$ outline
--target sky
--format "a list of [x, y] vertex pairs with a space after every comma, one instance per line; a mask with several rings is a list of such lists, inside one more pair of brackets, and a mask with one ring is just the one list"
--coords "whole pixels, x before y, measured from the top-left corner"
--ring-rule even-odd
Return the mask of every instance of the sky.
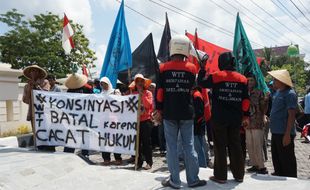
[[[306, 0], [195, 0], [125, 0], [125, 5], [132, 9], [125, 7], [125, 12], [126, 22], [131, 44], [132, 52], [138, 46], [149, 33], [153, 33], [155, 51], [157, 54], [165, 20], [165, 13], [167, 11], [172, 35], [179, 34], [184, 34], [185, 29], [192, 34], [197, 29], [199, 37], [213, 43], [228, 49], [232, 49], [233, 43], [233, 36], [237, 12], [239, 12], [242, 21], [253, 49], [265, 47], [278, 46], [294, 44], [298, 44], [300, 48], [300, 53], [306, 54], [305, 61], [310, 61], [310, 1]], [[50, 12], [57, 14], [63, 18], [64, 11], [69, 19], [84, 26], [84, 32], [90, 41], [90, 48], [96, 52], [97, 59], [96, 61], [97, 69], [100, 73], [105, 53], [112, 29], [120, 4], [119, 0], [0, 0], [0, 15], [14, 8], [30, 19], [36, 14]], [[0, 36], [10, 29], [5, 25], [0, 22]], [[227, 33], [223, 32], [224, 28]]]

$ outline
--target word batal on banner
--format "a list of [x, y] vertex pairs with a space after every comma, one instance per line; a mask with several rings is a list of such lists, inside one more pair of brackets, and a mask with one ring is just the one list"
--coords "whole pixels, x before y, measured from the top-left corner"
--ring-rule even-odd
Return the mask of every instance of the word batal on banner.
[[99, 151], [111, 152], [125, 154], [135, 155], [135, 146], [137, 131], [137, 126], [138, 102], [139, 98], [138, 95], [118, 96], [114, 95], [92, 94], [66, 93], [60, 93], [40, 91], [33, 91], [34, 99], [34, 112], [35, 134], [37, 145], [47, 145], [62, 146]]

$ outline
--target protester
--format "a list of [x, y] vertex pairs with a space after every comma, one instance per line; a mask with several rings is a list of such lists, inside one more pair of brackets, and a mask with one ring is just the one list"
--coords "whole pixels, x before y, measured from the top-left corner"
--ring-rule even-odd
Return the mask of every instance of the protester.
[[269, 91], [270, 93], [268, 95], [268, 108], [264, 118], [264, 142], [263, 149], [265, 161], [269, 160], [268, 159], [267, 147], [270, 146], [270, 143], [268, 139], [269, 132], [270, 126], [270, 115], [272, 104], [272, 100], [275, 93], [275, 90], [273, 85], [273, 81], [269, 81], [268, 84]]
[[243, 182], [244, 172], [244, 161], [242, 153], [240, 138], [240, 128], [242, 121], [246, 126], [248, 123], [249, 98], [247, 86], [247, 79], [242, 75], [236, 72], [234, 68], [235, 64], [234, 58], [231, 52], [225, 52], [220, 55], [218, 60], [219, 64], [219, 71], [210, 75], [206, 74], [205, 66], [202, 65], [198, 75], [198, 84], [204, 88], [212, 88], [212, 123], [214, 138], [214, 152], [215, 156], [214, 161], [214, 176], [210, 177], [210, 179], [218, 183], [226, 183], [227, 179], [227, 152], [226, 148], [228, 148], [230, 162], [230, 166], [234, 179], [238, 182]]
[[[36, 65], [32, 65], [27, 67], [23, 70], [23, 75], [28, 79], [27, 83], [24, 87], [23, 98], [23, 102], [27, 104], [28, 104], [28, 106], [27, 121], [31, 121], [32, 131], [35, 132], [35, 126], [33, 122], [32, 115], [32, 103], [33, 105], [32, 98], [32, 90], [40, 90], [49, 91], [50, 89], [50, 85], [47, 79], [45, 79], [47, 75], [47, 72], [42, 68]], [[52, 146], [37, 146], [38, 150], [50, 151], [54, 152], [56, 147]]]
[[187, 61], [187, 57], [189, 56], [190, 46], [190, 41], [185, 35], [179, 35], [173, 37], [170, 41], [170, 55], [171, 59], [172, 60], [160, 65], [160, 72], [157, 87], [158, 87], [157, 94], [156, 112], [155, 117], [158, 121], [163, 117], [163, 122], [167, 148], [167, 157], [168, 167], [170, 174], [170, 178], [163, 180], [161, 184], [165, 187], [168, 186], [174, 188], [180, 188], [181, 184], [179, 173], [180, 172], [179, 163], [177, 152], [177, 136], [180, 131], [182, 138], [182, 144], [184, 151], [184, 157], [187, 183], [189, 187], [197, 187], [206, 185], [206, 180], [200, 180], [198, 176], [199, 170], [198, 159], [194, 147], [193, 122], [193, 114], [194, 110], [192, 101], [191, 92], [195, 82], [196, 69], [195, 65]]
[[125, 84], [119, 80], [117, 80], [116, 89], [118, 89], [121, 93], [122, 95], [126, 95], [126, 93], [128, 94], [130, 94], [126, 92], [128, 92], [129, 87], [128, 89], [128, 84]]
[[100, 94], [102, 90], [102, 88], [100, 84], [100, 80], [97, 78], [95, 78], [94, 81], [93, 90], [94, 94]]
[[264, 118], [267, 108], [268, 98], [265, 98], [263, 91], [256, 88], [257, 83], [255, 77], [252, 73], [248, 73], [246, 76], [248, 80], [248, 87], [250, 98], [250, 117], [249, 124], [246, 128], [245, 133], [246, 131], [246, 145], [252, 167], [247, 169], [248, 172], [255, 172], [261, 174], [269, 174], [264, 164], [263, 146], [264, 142]]
[[307, 121], [306, 124], [310, 123], [310, 87], [307, 91], [307, 93], [305, 97], [304, 98], [304, 112], [306, 120]]
[[205, 168], [207, 167], [209, 158], [207, 157], [208, 153], [206, 153], [207, 148], [206, 147], [205, 130], [206, 132], [206, 123], [204, 115], [204, 102], [202, 94], [202, 90], [200, 87], [196, 86], [193, 90], [192, 94], [193, 98], [194, 112], [194, 141], [195, 151], [197, 152], [198, 158], [199, 167], [203, 167]]
[[[65, 82], [65, 86], [68, 88], [67, 92], [70, 93], [79, 93], [92, 94], [92, 90], [91, 89], [87, 83], [87, 78], [85, 75], [77, 74], [79, 73], [74, 73], [70, 75]], [[64, 152], [73, 153], [74, 153], [75, 149], [75, 148], [64, 147]], [[81, 152], [83, 156], [88, 157], [89, 155], [88, 150], [82, 150], [82, 152]]]
[[146, 78], [141, 74], [136, 74], [134, 78], [134, 80], [129, 86], [129, 87], [133, 92], [133, 94], [140, 94], [141, 98], [141, 104], [140, 123], [139, 146], [138, 169], [142, 168], [143, 162], [143, 158], [144, 158], [147, 164], [147, 165], [143, 167], [146, 171], [152, 168], [153, 163], [152, 154], [151, 139], [152, 125], [151, 118], [151, 114], [153, 110], [153, 96], [151, 92], [148, 89], [151, 83], [151, 80]]
[[[103, 76], [100, 80], [100, 87], [102, 90], [102, 92], [100, 93], [107, 95], [121, 95], [120, 91], [117, 89], [113, 89], [113, 87], [109, 79], [110, 78], [104, 77]], [[102, 152], [102, 156], [103, 160], [104, 160], [103, 165], [108, 165], [112, 164], [117, 165], [121, 165], [122, 163], [122, 159], [121, 154], [115, 153], [114, 154], [115, 161], [111, 163], [111, 153], [109, 152]]]
[[49, 91], [57, 92], [61, 92], [61, 90], [56, 84], [56, 79], [54, 75], [49, 75], [45, 78], [49, 81], [50, 86], [50, 90]]
[[277, 90], [273, 98], [272, 106], [270, 116], [270, 130], [272, 134], [271, 141], [271, 146], [272, 160], [274, 168], [274, 172], [272, 175], [292, 177], [297, 177], [297, 166], [295, 154], [294, 149], [294, 139], [296, 135], [294, 123], [297, 106], [297, 96], [293, 88], [293, 84], [289, 72], [286, 70], [277, 70], [268, 72], [274, 79], [274, 86]]
[[[166, 146], [166, 144], [164, 134], [164, 128], [161, 122], [157, 122], [152, 116], [153, 127], [154, 126], [152, 133], [154, 131], [156, 132], [153, 137], [153, 134], [152, 137], [152, 142], [154, 137], [154, 139], [156, 138], [158, 142], [160, 152], [161, 156], [165, 156]], [[155, 106], [156, 102], [156, 85], [155, 83], [151, 83], [149, 88], [148, 90], [152, 92], [153, 96], [153, 105], [154, 105], [153, 109], [154, 111], [156, 110]], [[152, 143], [153, 145], [153, 142]]]

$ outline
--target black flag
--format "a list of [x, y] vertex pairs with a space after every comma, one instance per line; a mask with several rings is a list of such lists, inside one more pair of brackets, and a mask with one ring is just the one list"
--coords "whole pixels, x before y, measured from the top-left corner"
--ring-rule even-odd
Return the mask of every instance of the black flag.
[[[150, 33], [144, 40], [134, 51], [132, 54], [132, 68], [130, 69], [132, 81], [135, 74], [140, 73], [144, 75], [146, 77], [152, 80], [152, 82], [156, 83], [157, 76], [159, 72], [159, 66], [154, 49], [154, 47], [152, 33]], [[120, 73], [119, 72], [118, 79], [123, 82], [128, 83], [128, 73], [129, 72], [125, 71]]]
[[167, 12], [166, 14], [166, 21], [163, 33], [161, 40], [160, 46], [159, 49], [157, 56], [157, 57], [162, 63], [168, 61], [169, 61], [170, 57], [169, 52], [169, 43], [171, 39], [171, 33], [168, 18]]

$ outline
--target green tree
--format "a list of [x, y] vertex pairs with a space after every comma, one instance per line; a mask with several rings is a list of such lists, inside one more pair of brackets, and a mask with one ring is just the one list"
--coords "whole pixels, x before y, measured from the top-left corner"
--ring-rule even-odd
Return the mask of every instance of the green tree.
[[23, 14], [18, 13], [16, 9], [9, 11], [4, 14], [0, 14], [0, 22], [7, 24], [9, 26], [10, 30], [0, 37], [0, 61], [2, 62], [11, 64], [14, 69], [22, 69], [29, 65], [36, 64], [46, 69], [48, 73], [54, 74], [58, 77], [65, 77], [67, 74], [72, 72], [75, 64], [79, 66], [83, 64], [94, 66], [93, 62], [96, 60], [95, 54], [96, 53], [89, 48], [89, 41], [85, 36], [82, 30], [84, 26], [69, 21], [75, 33], [73, 37], [75, 48], [71, 51], [70, 55], [66, 55], [62, 47], [62, 29], [63, 19], [49, 12], [45, 14], [34, 15], [32, 19], [26, 20]]

